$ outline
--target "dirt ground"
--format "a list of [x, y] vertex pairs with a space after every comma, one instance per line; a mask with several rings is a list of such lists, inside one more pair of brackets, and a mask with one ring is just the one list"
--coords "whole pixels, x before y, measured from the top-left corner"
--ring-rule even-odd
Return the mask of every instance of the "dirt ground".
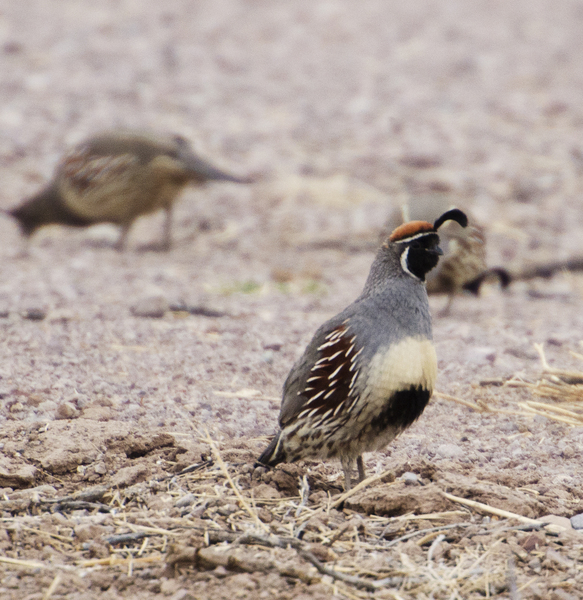
[[[510, 268], [582, 254], [583, 92], [583, 8], [577, 0], [481, 1], [206, 0], [61, 2], [0, 0], [0, 208], [11, 208], [46, 182], [62, 150], [93, 132], [119, 126], [178, 132], [192, 140], [199, 153], [234, 173], [258, 177], [254, 185], [219, 184], [187, 191], [176, 205], [173, 249], [167, 254], [146, 251], [161, 233], [161, 215], [143, 218], [132, 228], [127, 252], [112, 250], [118, 231], [106, 225], [84, 230], [47, 227], [32, 238], [27, 252], [14, 222], [0, 214], [0, 598], [8, 600], [109, 600], [275, 598], [583, 598], [583, 536], [570, 519], [583, 512], [583, 421], [575, 400], [583, 398], [577, 378], [550, 381], [556, 391], [542, 398], [533, 387], [544, 371], [535, 344], [542, 344], [550, 367], [583, 372], [583, 276], [571, 273], [512, 285], [505, 293], [490, 285], [480, 298], [457, 297], [449, 316], [437, 316], [447, 299], [432, 296], [439, 392], [456, 398], [435, 397], [419, 421], [385, 451], [365, 456], [367, 472], [380, 477], [345, 498], [338, 463], [299, 463], [267, 472], [252, 465], [276, 427], [282, 381], [317, 327], [359, 295], [374, 254], [353, 249], [353, 242], [375, 242], [393, 206], [420, 190], [443, 189], [487, 230], [489, 262]], [[561, 395], [567, 386], [575, 401], [567, 405]], [[551, 514], [554, 524], [544, 528], [538, 520]], [[492, 513], [492, 507], [523, 517]]]

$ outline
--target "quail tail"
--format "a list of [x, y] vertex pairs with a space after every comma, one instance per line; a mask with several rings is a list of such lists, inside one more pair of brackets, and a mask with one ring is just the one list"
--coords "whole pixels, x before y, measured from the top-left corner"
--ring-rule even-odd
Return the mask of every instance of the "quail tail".
[[269, 466], [274, 467], [282, 462], [286, 462], [286, 458], [282, 449], [280, 442], [281, 433], [278, 433], [272, 440], [267, 448], [263, 452], [258, 459], [256, 463], [257, 466]]

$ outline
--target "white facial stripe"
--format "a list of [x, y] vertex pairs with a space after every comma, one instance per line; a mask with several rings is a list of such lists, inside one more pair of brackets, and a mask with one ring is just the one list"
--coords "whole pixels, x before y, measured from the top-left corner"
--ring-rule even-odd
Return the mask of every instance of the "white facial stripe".
[[419, 280], [419, 277], [418, 277], [411, 272], [408, 268], [407, 261], [410, 248], [408, 246], [403, 252], [401, 255], [400, 260], [401, 266], [404, 272], [411, 276], [412, 277]]
[[419, 238], [430, 235], [436, 235], [438, 234], [434, 231], [427, 231], [420, 233], [398, 240], [396, 240], [395, 243], [407, 243]]

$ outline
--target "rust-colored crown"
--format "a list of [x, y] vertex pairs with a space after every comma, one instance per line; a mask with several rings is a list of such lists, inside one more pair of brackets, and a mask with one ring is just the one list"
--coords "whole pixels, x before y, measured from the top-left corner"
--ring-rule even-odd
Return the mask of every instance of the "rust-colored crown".
[[412, 221], [401, 225], [392, 232], [389, 238], [390, 242], [396, 242], [424, 232], [435, 232], [434, 226], [428, 222], [424, 221]]

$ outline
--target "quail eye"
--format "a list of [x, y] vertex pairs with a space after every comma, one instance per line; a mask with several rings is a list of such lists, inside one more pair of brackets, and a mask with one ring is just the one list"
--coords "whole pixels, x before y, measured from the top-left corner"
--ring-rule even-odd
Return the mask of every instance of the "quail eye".
[[418, 241], [413, 241], [410, 247], [414, 249], [420, 249], [422, 246], [420, 242]]

